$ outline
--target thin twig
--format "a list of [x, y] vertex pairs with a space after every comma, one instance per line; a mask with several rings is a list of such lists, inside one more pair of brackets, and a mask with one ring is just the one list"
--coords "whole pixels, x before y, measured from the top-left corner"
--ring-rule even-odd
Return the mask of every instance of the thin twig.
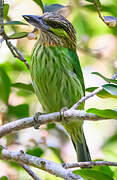
[[106, 23], [100, 12], [100, 8], [97, 3], [96, 0], [94, 0], [94, 4], [97, 10], [99, 17], [99, 19], [100, 17], [102, 21], [108, 26], [108, 25], [107, 21]]
[[63, 164], [63, 167], [67, 169], [70, 168], [82, 167], [80, 168], [84, 167], [87, 168], [95, 166], [117, 166], [117, 162], [105, 161], [89, 161], [85, 162], [79, 162], [73, 163]]
[[12, 54], [15, 58], [17, 58], [23, 62], [24, 62], [27, 68], [30, 69], [30, 67], [28, 63], [18, 49], [14, 46], [13, 45], [10, 41], [8, 41], [7, 37], [5, 40], [7, 45], [9, 48]]
[[30, 68], [28, 63], [18, 49], [14, 46], [12, 44], [10, 41], [7, 40], [10, 38], [8, 38], [6, 33], [5, 32], [4, 28], [3, 15], [3, 7], [4, 3], [3, 5], [4, 1], [2, 0], [0, 0], [0, 13], [1, 11], [0, 22], [1, 26], [0, 27], [0, 34], [6, 42], [7, 45], [11, 52], [14, 57], [25, 63], [26, 67], [29, 69]]
[[95, 90], [91, 93], [86, 96], [84, 96], [75, 104], [71, 107], [71, 110], [76, 109], [78, 108], [81, 103], [86, 101], [88, 99], [92, 97], [101, 91], [103, 88], [101, 85], [100, 87]]
[[28, 165], [24, 164], [21, 164], [20, 162], [20, 166], [22, 166], [27, 172], [34, 180], [41, 180], [30, 168]]
[[1, 153], [1, 157], [0, 158], [3, 159], [4, 159], [17, 162], [17, 163], [21, 163], [33, 166], [43, 170], [58, 177], [59, 177], [69, 180], [85, 180], [80, 176], [72, 173], [72, 171], [68, 170], [64, 168], [63, 168], [62, 164], [60, 164], [47, 160], [45, 160], [45, 159], [34, 156], [29, 155], [24, 153], [14, 151], [10, 151], [5, 149], [3, 149]]

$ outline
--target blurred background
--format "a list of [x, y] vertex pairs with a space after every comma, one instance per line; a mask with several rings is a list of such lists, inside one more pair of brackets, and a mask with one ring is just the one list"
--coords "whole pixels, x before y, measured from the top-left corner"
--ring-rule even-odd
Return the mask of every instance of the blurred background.
[[[93, 72], [98, 72], [109, 78], [117, 71], [117, 26], [110, 28], [104, 24], [98, 16], [97, 11], [94, 5], [84, 0], [50, 0], [43, 0], [43, 4], [49, 5], [55, 3], [72, 6], [72, 8], [64, 8], [62, 12], [72, 23], [75, 28], [77, 36], [77, 42], [78, 46], [77, 50], [84, 76], [86, 88], [94, 86], [98, 87], [106, 82], [99, 77], [90, 73]], [[31, 84], [31, 79], [30, 74], [24, 63], [13, 57], [5, 42], [0, 42], [0, 125], [22, 118], [34, 115], [37, 111], [42, 111], [41, 105], [40, 105], [36, 96], [31, 90], [25, 88], [15, 83], [20, 83]], [[45, 158], [59, 163], [64, 162], [76, 162], [76, 157], [75, 152], [72, 144], [64, 129], [58, 124], [50, 124], [46, 126], [43, 126], [38, 130], [31, 128], [19, 131], [19, 132], [8, 135], [0, 139], [0, 144], [7, 147], [11, 150], [19, 150], [21, 149], [30, 154]], [[84, 130], [91, 155], [93, 160], [100, 159], [113, 161], [117, 161], [117, 124], [115, 120], [108, 120], [110, 121], [86, 122], [84, 124]], [[25, 22], [21, 15], [28, 14], [42, 15], [42, 9], [32, 0], [24, 1], [26, 0], [10, 0], [4, 2], [10, 5], [7, 17], [5, 19], [6, 22], [10, 20]], [[8, 176], [10, 180], [20, 180], [24, 179], [31, 180], [31, 177], [19, 166], [15, 163], [11, 163], [0, 161], [0, 176], [4, 175]], [[94, 108], [107, 109], [105, 108], [117, 109], [117, 98], [100, 98], [96, 96], [86, 101], [85, 109]], [[37, 40], [30, 40], [26, 37], [24, 38], [11, 40], [12, 44], [18, 48], [24, 56], [26, 60], [30, 63], [30, 59], [31, 51], [36, 41]], [[117, 0], [100, 0], [101, 4], [101, 11], [102, 15], [117, 17]], [[8, 36], [16, 32], [32, 32], [34, 27], [23, 25], [18, 26], [10, 25], [4, 28]], [[38, 173], [43, 180], [58, 180], [62, 178], [57, 178], [35, 168], [31, 168]], [[112, 168], [115, 179], [117, 178], [117, 168]]]

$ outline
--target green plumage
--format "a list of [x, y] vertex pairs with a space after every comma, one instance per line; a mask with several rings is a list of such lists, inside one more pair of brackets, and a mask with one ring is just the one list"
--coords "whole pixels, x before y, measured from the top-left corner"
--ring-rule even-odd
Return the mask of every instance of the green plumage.
[[[75, 41], [76, 41], [74, 29], [70, 22], [66, 20], [63, 16], [51, 13], [46, 13], [41, 18], [37, 16], [27, 16], [28, 18], [26, 20], [32, 24], [40, 27], [41, 25], [40, 37], [35, 46], [32, 52], [31, 61], [31, 74], [33, 86], [35, 90], [37, 96], [45, 112], [49, 113], [59, 111], [64, 107], [68, 107], [69, 108], [73, 106], [83, 95], [84, 97], [85, 90], [83, 77], [82, 72], [79, 61], [76, 51]], [[68, 123], [64, 123], [62, 124], [66, 129], [70, 135], [74, 145], [77, 155], [78, 161], [86, 161], [90, 160], [90, 156], [83, 132], [82, 126], [84, 121], [77, 121], [73, 120]], [[84, 109], [84, 104], [82, 103], [78, 109]], [[63, 29], [63, 35], [61, 33]], [[46, 24], [45, 22], [46, 19]]]
[[[49, 113], [52, 112], [60, 111], [65, 106], [69, 108], [76, 102], [84, 95], [84, 86], [82, 74], [78, 59], [76, 52], [75, 52], [66, 48], [60, 47], [50, 47], [42, 46], [38, 43], [37, 43], [32, 53], [31, 62], [31, 73], [33, 85], [40, 102], [41, 103], [44, 110]], [[84, 105], [82, 104], [81, 108], [83, 109]]]
[[[68, 107], [69, 108], [79, 100], [84, 94], [84, 83], [81, 68], [79, 62], [78, 57], [75, 51], [67, 48], [61, 47], [51, 47], [41, 46], [38, 41], [32, 53], [31, 62], [31, 73], [33, 85], [37, 96], [45, 112], [49, 113], [59, 111], [64, 107]], [[89, 160], [89, 157], [87, 157], [87, 153], [86, 142], [85, 143], [82, 127], [83, 122], [81, 121], [73, 121], [68, 124], [64, 124], [64, 126], [67, 130], [71, 137], [75, 147], [76, 151], [82, 154], [78, 157], [79, 161], [82, 161]], [[84, 104], [83, 104], [78, 108], [80, 109], [84, 109]], [[85, 156], [84, 156], [83, 152], [86, 151]], [[78, 149], [78, 143], [80, 147]], [[84, 143], [84, 148], [83, 146]]]

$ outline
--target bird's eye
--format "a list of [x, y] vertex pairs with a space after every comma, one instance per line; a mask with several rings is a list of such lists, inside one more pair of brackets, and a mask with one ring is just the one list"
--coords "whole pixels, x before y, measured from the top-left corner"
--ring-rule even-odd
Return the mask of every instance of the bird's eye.
[[50, 21], [46, 21], [46, 23], [45, 21], [46, 25], [48, 25], [53, 28], [59, 28], [59, 29], [63, 27], [59, 26], [61, 25], [56, 22]]
[[51, 26], [54, 28], [61, 28], [60, 25], [56, 24], [58, 23], [53, 22], [52, 24], [51, 22]]

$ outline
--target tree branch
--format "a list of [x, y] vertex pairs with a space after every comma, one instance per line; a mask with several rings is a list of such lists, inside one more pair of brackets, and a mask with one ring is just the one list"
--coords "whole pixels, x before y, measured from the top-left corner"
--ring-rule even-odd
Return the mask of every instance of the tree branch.
[[97, 10], [99, 18], [108, 26], [110, 25], [106, 22], [105, 21], [101, 14], [100, 9], [100, 8], [97, 3], [96, 0], [94, 0], [94, 4]]
[[34, 180], [42, 180], [29, 168], [31, 167], [29, 167], [25, 164], [21, 164], [20, 162], [20, 166], [22, 166], [27, 172]]
[[8, 42], [8, 37], [7, 36], [5, 37], [4, 35], [4, 38], [8, 47], [10, 50], [13, 56], [18, 59], [25, 63], [26, 66], [29, 70], [30, 68], [30, 67], [28, 63], [23, 56], [19, 50], [14, 46], [13, 45], [9, 40]]
[[[103, 118], [91, 113], [87, 113], [83, 110], [78, 110], [70, 109], [64, 112], [57, 112], [48, 114], [40, 115], [38, 118], [37, 126], [38, 125], [43, 125], [49, 123], [55, 122], [59, 122], [62, 121], [60, 117], [61, 115], [65, 118], [63, 119], [68, 122], [69, 121], [76, 120], [80, 121], [79, 120], [83, 121], [82, 120], [96, 121], [104, 119], [108, 120], [105, 118]], [[35, 126], [34, 125], [34, 118], [32, 117], [28, 117], [26, 118], [20, 119], [6, 124], [0, 127], [0, 138], [6, 135], [15, 131], [16, 131], [27, 128]]]
[[20, 163], [26, 164], [36, 167], [49, 173], [58, 177], [59, 177], [69, 180], [85, 180], [80, 176], [72, 173], [72, 171], [68, 170], [64, 168], [63, 168], [62, 164], [60, 164], [47, 160], [33, 156], [23, 153], [20, 151], [21, 152], [16, 152], [10, 151], [6, 149], [3, 149], [1, 153], [1, 159], [3, 159], [13, 161]]
[[84, 102], [91, 97], [92, 97], [102, 90], [104, 88], [101, 86], [95, 90], [91, 93], [86, 96], [84, 96], [75, 104], [71, 107], [71, 111], [73, 109], [77, 109], [82, 102]]
[[83, 167], [87, 168], [95, 166], [117, 166], [117, 162], [105, 161], [89, 161], [85, 162], [80, 162], [65, 164], [63, 164], [63, 167], [67, 169], [70, 168], [74, 168], [79, 167], [83, 168], [81, 167], [85, 168]]
[[[14, 161], [21, 164], [24, 163], [23, 168], [30, 174], [29, 170], [30, 171], [31, 171], [29, 167], [26, 165], [30, 165], [36, 167], [49, 173], [58, 177], [60, 177], [69, 180], [77, 179], [78, 180], [83, 180], [83, 178], [78, 175], [73, 174], [72, 171], [66, 169], [70, 168], [74, 168], [78, 167], [83, 168], [87, 168], [95, 166], [117, 166], [117, 162], [105, 161], [96, 161], [78, 162], [74, 163], [60, 164], [47, 160], [46, 160], [42, 158], [37, 157], [26, 154], [24, 152], [20, 151], [16, 152], [10, 151], [4, 148], [3, 149], [1, 152], [1, 156], [0, 158], [6, 160]], [[32, 172], [30, 173], [33, 174], [33, 179], [35, 175]], [[36, 180], [40, 180], [39, 178], [35, 178]]]

